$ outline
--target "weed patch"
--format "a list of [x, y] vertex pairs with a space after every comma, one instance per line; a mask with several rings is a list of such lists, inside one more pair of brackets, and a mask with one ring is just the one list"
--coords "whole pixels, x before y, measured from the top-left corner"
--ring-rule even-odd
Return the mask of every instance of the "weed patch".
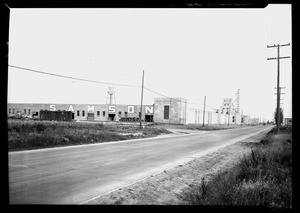
[[184, 200], [193, 205], [232, 205], [255, 206], [261, 206], [273, 208], [292, 208], [292, 146], [291, 133], [283, 133], [277, 134], [274, 132], [270, 132], [264, 141], [263, 145], [252, 148], [250, 156], [244, 156], [237, 165], [230, 170], [222, 173], [217, 176], [210, 181], [206, 183], [204, 178], [203, 178], [199, 187], [198, 185], [194, 193], [186, 194]]
[[63, 146], [107, 142], [146, 137], [150, 137], [162, 134], [168, 134], [170, 132], [163, 128], [145, 127], [143, 130], [136, 126], [109, 125], [105, 125], [102, 123], [67, 122], [49, 121], [36, 121], [28, 120], [30, 121], [16, 120], [8, 120], [8, 150], [13, 151], [33, 149]]

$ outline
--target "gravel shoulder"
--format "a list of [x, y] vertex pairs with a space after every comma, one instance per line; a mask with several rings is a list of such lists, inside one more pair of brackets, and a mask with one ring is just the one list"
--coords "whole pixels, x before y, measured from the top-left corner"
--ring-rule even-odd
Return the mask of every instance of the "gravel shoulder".
[[175, 167], [137, 182], [133, 184], [119, 189], [107, 194], [98, 197], [84, 204], [93, 205], [162, 205], [188, 205], [183, 199], [186, 193], [192, 192], [195, 188], [194, 186], [200, 185], [202, 176], [208, 181], [219, 173], [227, 170], [234, 166], [243, 156], [251, 153], [251, 149], [258, 145], [261, 140], [265, 137], [265, 133], [261, 133], [244, 140], [228, 146], [198, 158], [193, 159], [187, 163]]

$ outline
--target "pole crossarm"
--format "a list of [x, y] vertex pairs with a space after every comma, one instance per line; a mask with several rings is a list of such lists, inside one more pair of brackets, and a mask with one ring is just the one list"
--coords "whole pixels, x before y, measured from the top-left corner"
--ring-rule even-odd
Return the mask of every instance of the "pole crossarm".
[[279, 44], [275, 45], [275, 44], [271, 46], [269, 45], [267, 45], [267, 48], [272, 48], [276, 47], [280, 46], [278, 47], [286, 46], [290, 46], [290, 43], [286, 44], [279, 45], [281, 44]]
[[267, 60], [274, 60], [281, 59], [290, 58], [290, 56], [283, 56], [285, 57], [273, 58], [267, 58]]

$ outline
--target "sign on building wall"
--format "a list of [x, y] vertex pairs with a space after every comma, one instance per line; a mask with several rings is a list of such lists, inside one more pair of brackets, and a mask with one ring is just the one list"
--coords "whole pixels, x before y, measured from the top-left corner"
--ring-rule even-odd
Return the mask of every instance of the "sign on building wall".
[[134, 113], [134, 106], [128, 106], [128, 113]]
[[50, 107], [50, 111], [55, 111], [56, 109], [56, 105], [52, 104], [54, 105], [50, 105], [49, 109]]
[[87, 109], [88, 113], [93, 113], [94, 111], [94, 106], [90, 106], [88, 105]]
[[153, 106], [145, 106], [145, 113], [148, 113], [153, 114]]
[[108, 108], [108, 112], [111, 113], [115, 113], [115, 106], [109, 106]]
[[72, 105], [70, 105], [68, 111], [70, 111], [74, 112], [74, 109]]

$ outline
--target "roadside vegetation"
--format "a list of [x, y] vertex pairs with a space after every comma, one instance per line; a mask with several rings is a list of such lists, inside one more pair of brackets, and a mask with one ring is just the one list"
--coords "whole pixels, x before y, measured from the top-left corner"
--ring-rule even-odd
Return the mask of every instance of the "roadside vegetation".
[[55, 121], [21, 120], [8, 119], [8, 151], [14, 151], [34, 149], [63, 146], [96, 143], [131, 139], [152, 137], [158, 135], [171, 133], [163, 128], [159, 128], [144, 126], [146, 127], [140, 130], [139, 126], [113, 124], [115, 125], [108, 125], [101, 123], [94, 122], [90, 123], [82, 122], [61, 122]]
[[260, 206], [274, 208], [292, 208], [292, 130], [287, 128], [282, 128], [280, 133], [276, 134], [275, 128], [269, 132], [265, 139], [258, 143], [256, 147], [252, 149], [251, 154], [242, 158], [239, 163], [230, 170], [222, 173], [218, 175], [210, 181], [206, 181], [203, 177], [201, 183], [194, 191], [186, 194], [184, 200], [193, 205], [232, 205], [255, 206]]
[[181, 129], [198, 130], [202, 130], [206, 131], [215, 130], [220, 130], [231, 129], [235, 128], [242, 127], [241, 125], [236, 125], [232, 124], [228, 126], [227, 124], [212, 124], [203, 126], [202, 124], [169, 124], [155, 123], [154, 126], [166, 128], [177, 129]]

